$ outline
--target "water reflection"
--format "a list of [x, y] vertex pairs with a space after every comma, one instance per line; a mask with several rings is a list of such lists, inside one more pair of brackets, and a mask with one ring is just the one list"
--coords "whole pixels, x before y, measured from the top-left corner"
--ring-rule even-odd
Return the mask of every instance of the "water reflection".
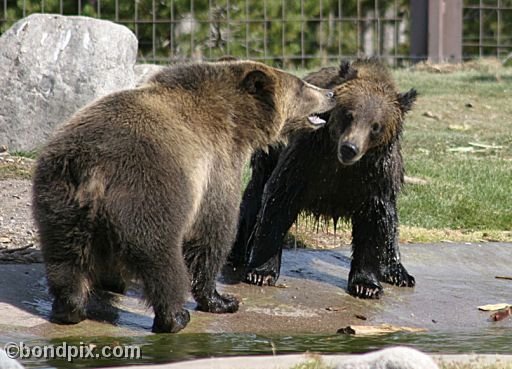
[[[48, 341], [38, 340], [22, 340], [27, 346], [44, 345], [60, 345], [65, 342], [69, 345], [94, 345], [97, 353], [104, 346], [135, 345], [141, 347], [142, 357], [138, 359], [99, 359], [89, 360], [77, 359], [70, 363], [64, 360], [26, 359], [21, 361], [27, 368], [78, 368], [115, 366], [133, 364], [161, 363], [222, 356], [289, 354], [293, 353], [314, 352], [332, 354], [362, 353], [395, 345], [404, 345], [419, 349], [425, 352], [450, 354], [459, 353], [486, 353], [509, 354], [512, 340], [512, 333], [509, 329], [500, 330], [495, 327], [477, 333], [462, 331], [450, 334], [429, 332], [428, 334], [408, 333], [401, 333], [369, 337], [338, 335], [269, 336], [246, 334], [199, 334], [153, 335], [137, 337], [98, 337], [57, 339]], [[3, 337], [0, 342], [7, 343]]]

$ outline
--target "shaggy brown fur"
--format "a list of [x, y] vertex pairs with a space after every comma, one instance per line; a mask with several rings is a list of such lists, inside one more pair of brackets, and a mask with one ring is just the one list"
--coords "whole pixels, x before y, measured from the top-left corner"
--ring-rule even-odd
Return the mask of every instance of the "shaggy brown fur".
[[215, 287], [215, 278], [226, 257], [235, 235], [241, 189], [241, 169], [252, 149], [264, 147], [280, 138], [280, 131], [303, 117], [331, 109], [335, 103], [331, 92], [310, 85], [291, 75], [260, 63], [240, 61], [183, 65], [169, 68], [156, 74], [141, 88], [113, 93], [82, 109], [62, 127], [41, 151], [34, 176], [34, 215], [38, 226], [50, 290], [54, 297], [51, 320], [60, 323], [75, 323], [85, 318], [85, 307], [90, 291], [96, 287], [123, 291], [122, 277], [126, 270], [142, 280], [147, 301], [155, 309], [153, 332], [177, 332], [189, 322], [189, 313], [183, 307], [189, 285], [200, 310], [218, 313], [233, 312], [239, 308], [235, 298], [218, 294]]

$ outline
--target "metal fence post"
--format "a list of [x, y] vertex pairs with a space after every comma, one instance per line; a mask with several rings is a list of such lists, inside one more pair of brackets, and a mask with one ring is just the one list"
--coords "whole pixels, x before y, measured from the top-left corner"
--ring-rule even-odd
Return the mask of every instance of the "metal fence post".
[[429, 0], [410, 0], [410, 12], [411, 16], [410, 31], [410, 56], [413, 62], [417, 62], [426, 59], [428, 54], [428, 20]]

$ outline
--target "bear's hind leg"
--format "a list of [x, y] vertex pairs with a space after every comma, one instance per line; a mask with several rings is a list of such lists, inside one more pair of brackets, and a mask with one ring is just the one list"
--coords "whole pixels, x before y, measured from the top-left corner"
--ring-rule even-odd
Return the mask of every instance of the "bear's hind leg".
[[229, 251], [225, 245], [230, 245], [231, 243], [221, 243], [213, 241], [214, 236], [210, 234], [207, 239], [198, 239], [189, 241], [184, 244], [184, 253], [189, 272], [192, 277], [192, 294], [197, 303], [197, 310], [215, 313], [233, 313], [237, 311], [239, 306], [239, 302], [235, 297], [228, 295], [220, 295], [216, 289], [216, 278], [226, 259]]
[[50, 292], [54, 297], [50, 319], [51, 322], [61, 324], [74, 324], [78, 323], [86, 318], [86, 306], [89, 294], [90, 285], [90, 281], [86, 272], [76, 265], [74, 261], [69, 262], [65, 261], [51, 260], [47, 260], [46, 263], [47, 276]]
[[91, 262], [91, 233], [86, 222], [83, 221], [77, 212], [69, 211], [60, 213], [56, 216], [50, 216], [42, 211], [46, 208], [36, 208], [40, 240], [50, 294], [54, 297], [50, 321], [61, 324], [76, 324], [86, 318], [86, 308], [91, 288], [94, 271], [94, 267]]
[[186, 268], [181, 251], [181, 242], [168, 234], [173, 227], [169, 226], [153, 227], [149, 225], [139, 224], [140, 234], [125, 243], [126, 247], [124, 255], [125, 265], [142, 281], [145, 298], [152, 307], [155, 315], [152, 328], [154, 333], [175, 333], [185, 328], [190, 320], [189, 312], [183, 306], [186, 300], [187, 291], [190, 284]]
[[[223, 198], [223, 202], [205, 204], [201, 215], [194, 225], [184, 244], [183, 249], [186, 264], [192, 279], [191, 287], [193, 296], [197, 303], [197, 310], [215, 313], [235, 313], [239, 307], [239, 301], [233, 296], [219, 294], [216, 288], [216, 278], [225, 263], [235, 237], [239, 204], [236, 196]], [[216, 197], [212, 195], [207, 197], [213, 202]]]
[[[115, 242], [113, 255], [120, 258], [122, 266], [130, 276], [137, 278], [142, 282], [145, 299], [148, 305], [152, 307], [155, 315], [153, 322], [152, 331], [156, 333], [175, 333], [186, 327], [190, 319], [190, 315], [184, 307], [190, 283], [182, 252], [182, 237], [185, 220], [184, 214], [187, 208], [185, 195], [183, 203], [177, 201], [177, 194], [166, 192], [158, 192], [157, 189], [166, 190], [162, 187], [139, 190], [135, 187], [127, 191], [122, 191], [120, 196], [110, 203], [108, 209], [109, 218], [116, 227], [111, 227], [114, 233], [113, 238]], [[152, 182], [150, 176], [147, 182]], [[152, 174], [148, 169], [147, 174]]]
[[[145, 297], [152, 306], [155, 314], [152, 329], [153, 333], [176, 333], [186, 327], [190, 320], [190, 315], [188, 311], [183, 308], [185, 292], [188, 285], [188, 281], [182, 281], [182, 277], [186, 274], [185, 265], [179, 266], [180, 271], [173, 276], [169, 272], [171, 260], [168, 262], [161, 262], [151, 265], [151, 267], [141, 268], [138, 273], [143, 282]], [[177, 263], [183, 264], [182, 260], [174, 259], [172, 268], [176, 272]]]
[[[95, 256], [95, 273], [97, 277], [93, 288], [120, 294], [125, 294], [127, 287], [127, 282], [122, 261], [119, 257], [119, 247], [115, 241], [111, 241], [104, 237], [108, 231], [109, 230], [102, 230], [101, 234], [103, 237], [96, 237], [96, 248], [97, 253]], [[114, 253], [114, 247], [118, 251]]]

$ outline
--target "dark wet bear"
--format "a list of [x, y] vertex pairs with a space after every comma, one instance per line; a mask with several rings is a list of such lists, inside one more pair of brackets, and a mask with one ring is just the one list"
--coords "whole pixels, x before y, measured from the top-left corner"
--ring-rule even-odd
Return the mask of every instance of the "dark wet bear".
[[385, 282], [400, 286], [414, 286], [415, 281], [401, 263], [397, 240], [398, 236], [397, 196], [403, 184], [404, 172], [400, 141], [405, 113], [410, 110], [416, 98], [416, 90], [398, 93], [388, 69], [378, 61], [370, 59], [341, 64], [340, 68], [325, 68], [306, 77], [306, 81], [321, 87], [335, 89], [337, 104], [335, 109], [325, 114], [328, 124], [314, 132], [302, 132], [291, 136], [288, 145], [272, 146], [266, 151], [256, 151], [251, 160], [252, 177], [243, 196], [238, 233], [228, 266], [240, 270], [248, 283], [274, 285], [280, 273], [283, 238], [301, 211], [317, 217], [333, 218], [335, 222], [342, 218], [352, 222], [353, 256], [348, 283], [348, 293], [363, 298], [378, 298], [384, 290], [380, 282]]
[[[335, 104], [332, 92], [311, 85], [291, 75], [260, 63], [239, 61], [182, 65], [164, 69], [139, 88], [113, 93], [85, 107], [60, 128], [41, 151], [34, 174], [33, 210], [39, 233], [50, 291], [54, 298], [51, 321], [67, 324], [77, 323], [85, 318], [87, 301], [91, 291], [100, 288], [122, 291], [124, 275], [133, 275], [142, 281], [147, 302], [154, 310], [153, 332], [176, 332], [185, 327], [190, 318], [183, 305], [190, 288], [199, 310], [220, 313], [235, 312], [239, 302], [233, 297], [217, 293], [215, 279], [235, 237], [241, 194], [241, 169], [253, 150], [279, 140], [283, 132], [311, 125], [304, 117], [331, 109]], [[313, 115], [308, 121], [315, 123], [319, 120]]]

